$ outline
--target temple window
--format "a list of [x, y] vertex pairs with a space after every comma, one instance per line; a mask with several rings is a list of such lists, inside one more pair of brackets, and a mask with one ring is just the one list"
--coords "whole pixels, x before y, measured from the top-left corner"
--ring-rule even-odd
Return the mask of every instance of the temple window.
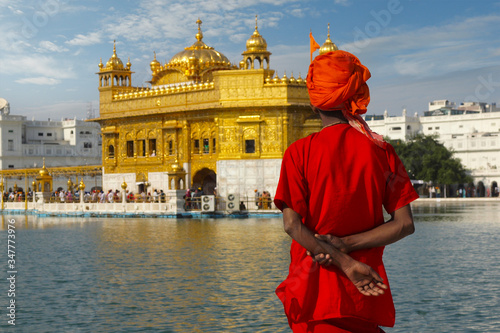
[[134, 142], [132, 141], [127, 141], [127, 157], [134, 157]]
[[145, 140], [138, 140], [138, 154], [136, 155], [143, 157], [145, 156], [146, 152]]
[[149, 151], [148, 151], [150, 156], [156, 156], [156, 139], [149, 139], [148, 146]]
[[114, 146], [112, 145], [111, 144], [108, 148], [108, 157], [110, 158], [114, 158]]
[[196, 139], [194, 141], [194, 146], [193, 153], [195, 154], [199, 154], [200, 142], [200, 140]]
[[13, 151], [14, 149], [14, 144], [13, 140], [8, 140], [8, 151]]
[[173, 142], [174, 141], [170, 140], [168, 142], [168, 153], [169, 155], [173, 155]]
[[251, 154], [249, 153], [255, 153], [255, 140], [245, 140], [245, 153]]
[[208, 154], [210, 152], [209, 147], [209, 140], [210, 139], [207, 138], [203, 139], [203, 154]]

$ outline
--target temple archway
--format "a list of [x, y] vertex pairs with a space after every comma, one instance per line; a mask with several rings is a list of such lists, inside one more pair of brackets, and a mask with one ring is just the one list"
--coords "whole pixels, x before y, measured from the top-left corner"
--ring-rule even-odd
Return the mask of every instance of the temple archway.
[[198, 171], [197, 171], [193, 178], [192, 188], [196, 189], [198, 188], [202, 188], [204, 194], [209, 195], [213, 194], [216, 186], [216, 174], [212, 169], [204, 168]]
[[485, 186], [483, 182], [481, 181], [479, 181], [476, 188], [476, 193], [477, 197], [485, 197]]
[[491, 184], [490, 192], [492, 197], [497, 197], [499, 196], [499, 192], [498, 183], [495, 181], [494, 180]]

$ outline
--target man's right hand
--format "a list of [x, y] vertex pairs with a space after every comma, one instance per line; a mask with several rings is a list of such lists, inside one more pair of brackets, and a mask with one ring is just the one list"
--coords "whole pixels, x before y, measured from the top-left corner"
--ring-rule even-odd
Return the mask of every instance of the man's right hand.
[[346, 275], [355, 286], [362, 295], [369, 296], [378, 296], [384, 294], [384, 290], [388, 288], [386, 284], [383, 283], [383, 279], [369, 266], [356, 260], [352, 259], [347, 266], [341, 268]]

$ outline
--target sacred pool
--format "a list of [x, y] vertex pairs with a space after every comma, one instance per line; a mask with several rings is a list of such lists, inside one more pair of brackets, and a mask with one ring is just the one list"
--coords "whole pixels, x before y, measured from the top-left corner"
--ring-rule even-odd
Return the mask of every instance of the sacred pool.
[[[287, 274], [289, 237], [283, 232], [281, 217], [259, 218], [221, 218], [213, 219], [50, 217], [3, 214], [1, 218], [0, 241], [2, 269], [0, 276], [2, 282], [0, 331], [7, 331], [14, 313], [15, 330], [21, 332], [263, 332], [290, 332], [280, 303], [273, 291]], [[385, 259], [397, 311], [396, 327], [384, 330], [392, 332], [494, 332], [500, 327], [498, 315], [500, 285], [497, 281], [500, 274], [500, 219], [497, 202], [464, 202], [417, 203], [413, 205], [416, 231], [413, 235], [386, 248]]]

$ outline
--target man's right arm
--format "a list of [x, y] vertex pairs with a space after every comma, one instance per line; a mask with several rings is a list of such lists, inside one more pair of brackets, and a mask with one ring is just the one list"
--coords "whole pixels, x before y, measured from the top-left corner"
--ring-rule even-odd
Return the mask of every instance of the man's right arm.
[[[319, 239], [328, 243], [345, 253], [348, 253], [359, 250], [389, 245], [413, 233], [415, 229], [410, 204], [400, 208], [393, 213], [390, 220], [370, 230], [360, 233], [346, 236], [341, 238], [330, 235], [314, 235]], [[330, 257], [323, 254], [314, 256], [314, 260], [322, 264], [331, 264]]]
[[384, 246], [391, 244], [414, 233], [415, 229], [410, 205], [408, 204], [395, 211], [391, 216], [390, 220], [373, 229], [360, 233], [341, 238], [346, 247], [347, 253], [358, 250]]

